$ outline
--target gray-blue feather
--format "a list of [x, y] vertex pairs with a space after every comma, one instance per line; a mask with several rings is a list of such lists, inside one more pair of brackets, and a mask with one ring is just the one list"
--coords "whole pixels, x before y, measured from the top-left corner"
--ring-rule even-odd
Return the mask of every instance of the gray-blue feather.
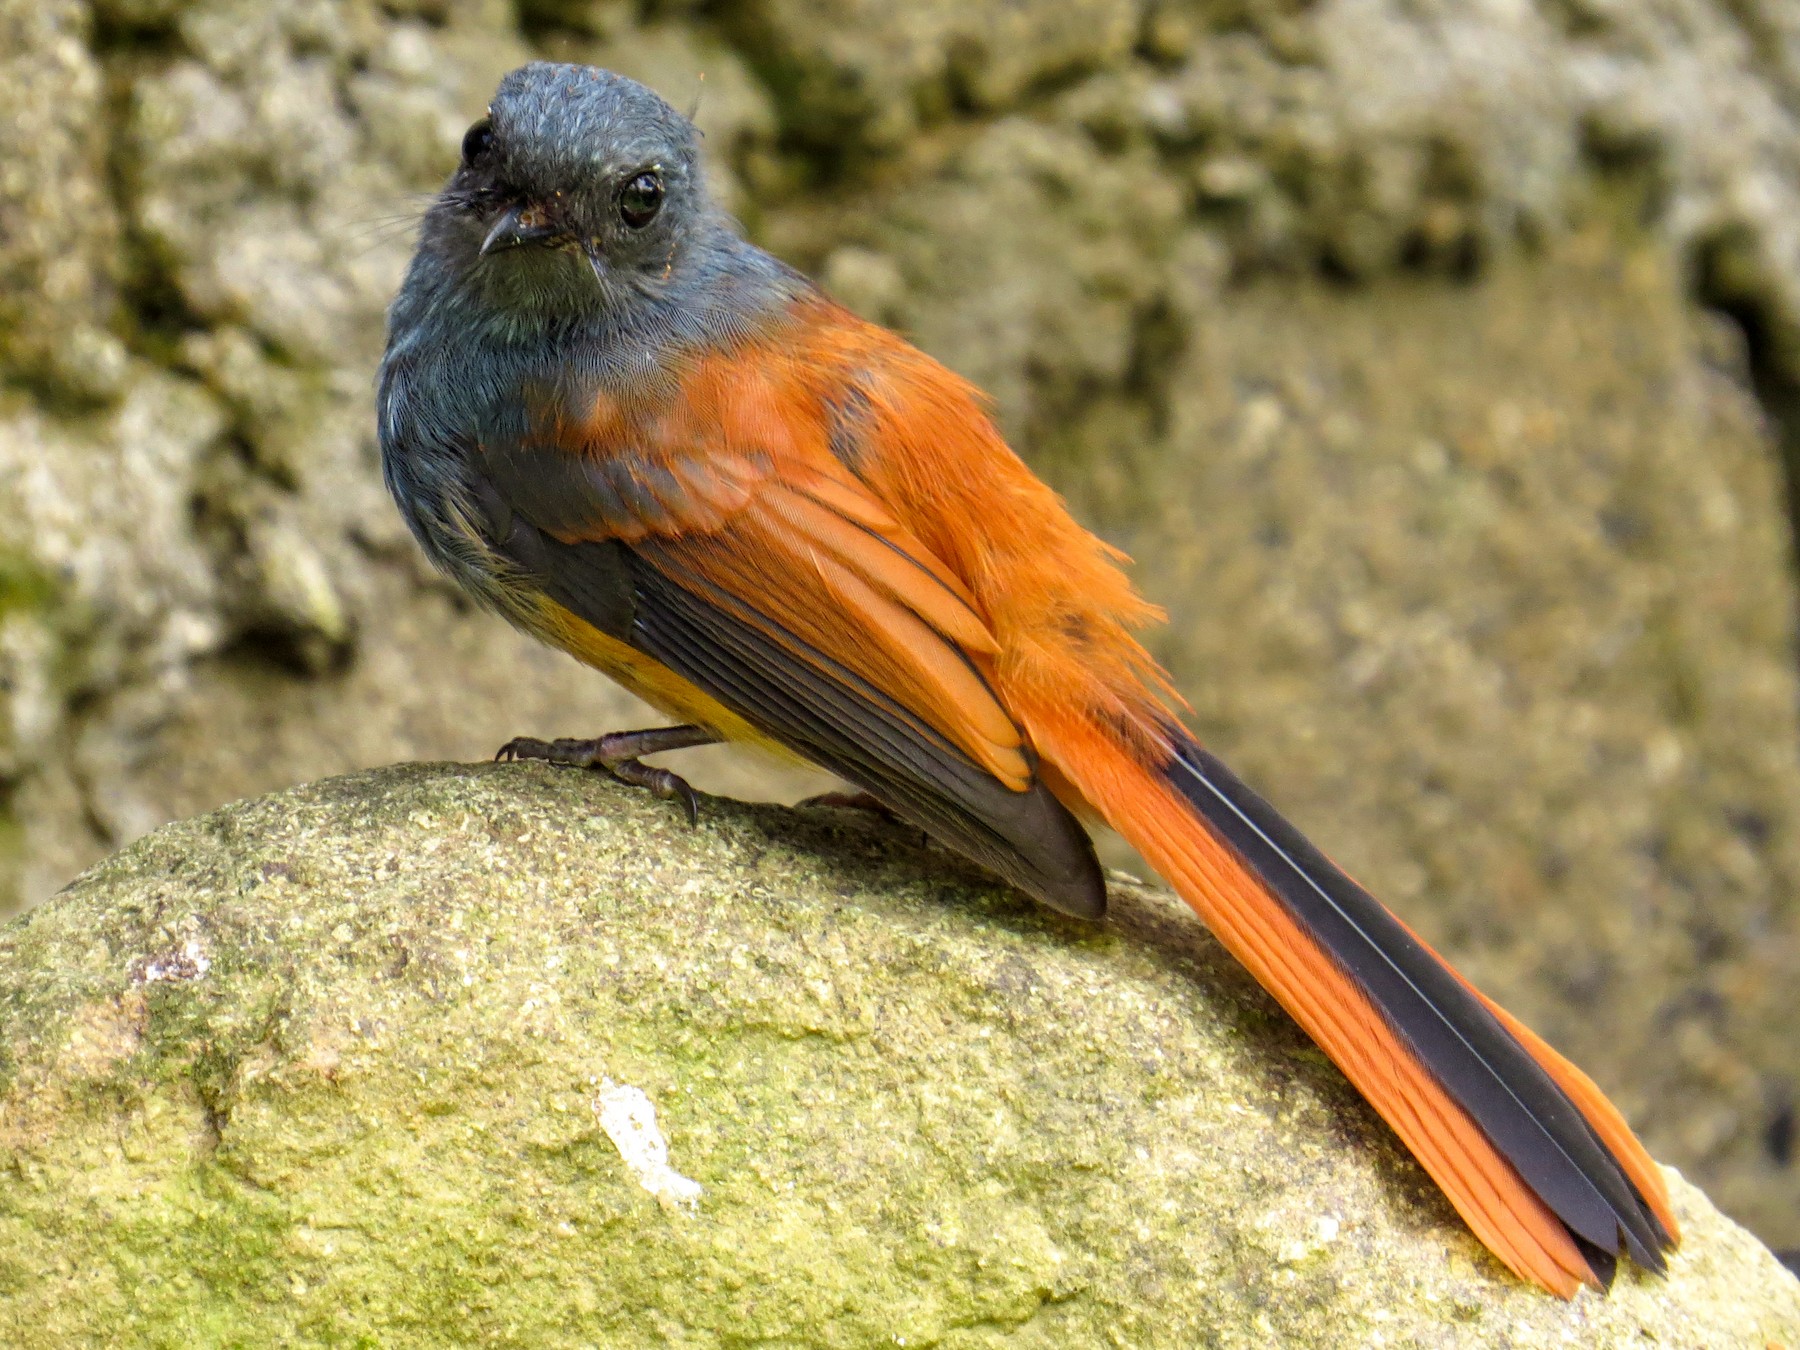
[[[390, 344], [381, 370], [380, 429], [388, 484], [427, 553], [474, 596], [529, 630], [542, 623], [544, 600], [655, 661], [771, 737], [877, 795], [907, 819], [1062, 910], [1094, 918], [1105, 909], [1105, 886], [1083, 828], [1040, 782], [1021, 793], [995, 779], [929, 723], [757, 610], [756, 595], [726, 595], [667, 550], [666, 539], [704, 515], [704, 472], [675, 477], [685, 463], [612, 442], [601, 456], [556, 441], [557, 424], [581, 426], [602, 394], [648, 421], [699, 358], [769, 334], [812, 289], [806, 280], [748, 242], [706, 195], [694, 126], [652, 92], [619, 76], [582, 67], [535, 64], [510, 74], [465, 143], [464, 161], [425, 218], [418, 252], [390, 315]], [[848, 437], [859, 414], [850, 395], [832, 435]]]
[[[764, 329], [811, 287], [806, 279], [749, 242], [706, 192], [697, 128], [653, 91], [623, 76], [590, 67], [539, 62], [512, 71], [498, 86], [483, 131], [423, 219], [418, 249], [389, 313], [389, 343], [379, 374], [378, 417], [386, 480], [410, 526], [434, 562], [486, 604], [518, 617], [505, 567], [484, 538], [471, 456], [481, 444], [529, 442], [532, 417], [588, 406], [600, 392], [643, 398], [670, 391], [686, 359], [731, 346]], [[621, 213], [622, 194], [643, 175], [652, 175], [660, 199], [653, 218], [634, 226]], [[533, 232], [534, 247], [492, 248], [496, 220]]]

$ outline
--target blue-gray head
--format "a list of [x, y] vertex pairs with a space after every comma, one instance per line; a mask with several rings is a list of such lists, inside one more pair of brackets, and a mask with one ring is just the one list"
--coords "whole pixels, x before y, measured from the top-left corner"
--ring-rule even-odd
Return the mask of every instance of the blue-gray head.
[[691, 121], [642, 84], [598, 68], [539, 62], [517, 69], [503, 79], [485, 117], [470, 127], [463, 141], [461, 164], [427, 216], [421, 246], [456, 278], [522, 320], [625, 309], [636, 297], [661, 290], [677, 278], [691, 249], [727, 228], [707, 197], [698, 160], [698, 134]]

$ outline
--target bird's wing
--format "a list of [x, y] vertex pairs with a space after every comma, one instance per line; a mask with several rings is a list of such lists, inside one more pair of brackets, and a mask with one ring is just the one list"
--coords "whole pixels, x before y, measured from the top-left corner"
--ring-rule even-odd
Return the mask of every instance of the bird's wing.
[[1084, 830], [1038, 779], [1034, 752], [992, 688], [989, 664], [997, 643], [964, 584], [830, 454], [821, 405], [777, 386], [757, 362], [720, 357], [653, 426], [591, 412], [520, 435], [486, 437], [475, 452], [490, 534], [527, 580], [573, 617], [665, 666], [769, 737], [864, 788], [941, 840], [1060, 909], [1093, 918], [1104, 909], [1104, 887]]

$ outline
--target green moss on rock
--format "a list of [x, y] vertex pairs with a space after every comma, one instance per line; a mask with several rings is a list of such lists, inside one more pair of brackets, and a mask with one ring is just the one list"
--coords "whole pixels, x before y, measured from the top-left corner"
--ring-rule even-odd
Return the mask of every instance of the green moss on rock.
[[[1519, 1286], [1489, 1259], [1345, 1084], [1168, 895], [1120, 884], [1109, 923], [1093, 928], [1050, 915], [858, 814], [707, 803], [697, 831], [664, 805], [585, 776], [522, 766], [413, 766], [324, 781], [159, 830], [0, 933], [0, 1332], [12, 1346], [240, 1344], [726, 1346], [1342, 1345], [1354, 1341], [1444, 1345], [1754, 1344], [1800, 1335], [1800, 1284], [1678, 1178], [1674, 1190], [1690, 1238], [1665, 1282], [1627, 1271], [1611, 1296], [1561, 1304]], [[653, 1111], [668, 1171], [616, 1107]]]

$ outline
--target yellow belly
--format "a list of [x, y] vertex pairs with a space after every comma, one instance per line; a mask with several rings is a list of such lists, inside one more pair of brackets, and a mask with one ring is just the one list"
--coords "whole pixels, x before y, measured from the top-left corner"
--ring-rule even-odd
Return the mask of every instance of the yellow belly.
[[609, 676], [633, 694], [681, 723], [702, 726], [731, 741], [751, 744], [793, 761], [798, 757], [687, 680], [650, 657], [604, 633], [550, 599], [543, 598], [538, 601], [539, 633], [548, 641]]

